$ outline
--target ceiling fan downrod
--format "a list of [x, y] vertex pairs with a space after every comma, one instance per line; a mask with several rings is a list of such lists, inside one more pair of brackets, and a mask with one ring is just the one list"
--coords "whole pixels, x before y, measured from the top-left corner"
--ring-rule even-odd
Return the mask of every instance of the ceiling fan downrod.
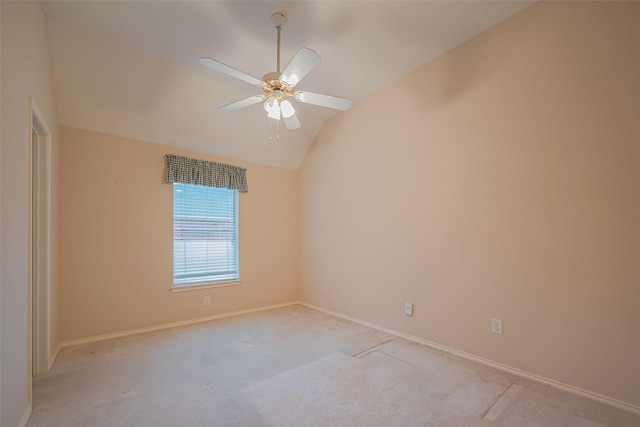
[[281, 72], [280, 65], [280, 59], [281, 33], [282, 27], [287, 21], [286, 16], [280, 13], [275, 13], [271, 15], [271, 19], [274, 24], [277, 31], [277, 65], [276, 69], [278, 74], [282, 73]]

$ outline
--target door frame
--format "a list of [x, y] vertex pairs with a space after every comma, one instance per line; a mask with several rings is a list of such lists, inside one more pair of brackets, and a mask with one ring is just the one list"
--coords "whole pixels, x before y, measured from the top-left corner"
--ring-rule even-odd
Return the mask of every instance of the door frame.
[[29, 296], [28, 301], [29, 337], [29, 384], [34, 376], [47, 372], [50, 368], [51, 302], [51, 147], [51, 132], [33, 98], [30, 97], [31, 112], [30, 116], [29, 159], [29, 251]]

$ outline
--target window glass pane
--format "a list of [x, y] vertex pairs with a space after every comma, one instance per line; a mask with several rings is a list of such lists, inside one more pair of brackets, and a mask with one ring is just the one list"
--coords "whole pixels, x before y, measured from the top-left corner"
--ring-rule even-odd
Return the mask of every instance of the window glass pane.
[[188, 184], [174, 183], [173, 245], [174, 263], [174, 285], [202, 284], [220, 281], [237, 280], [239, 276], [238, 260], [237, 217], [237, 190], [233, 190]]

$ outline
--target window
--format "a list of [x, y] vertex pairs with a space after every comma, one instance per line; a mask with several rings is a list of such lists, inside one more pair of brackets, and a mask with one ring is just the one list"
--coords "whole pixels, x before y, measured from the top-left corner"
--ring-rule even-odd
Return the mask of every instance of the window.
[[173, 290], [185, 290], [204, 285], [210, 286], [239, 281], [238, 244], [238, 192], [248, 193], [246, 168], [210, 161], [166, 154], [165, 182], [172, 184], [174, 205], [173, 216], [174, 227], [173, 236]]
[[207, 284], [239, 280], [238, 245], [238, 190], [173, 182], [173, 282], [175, 287]]

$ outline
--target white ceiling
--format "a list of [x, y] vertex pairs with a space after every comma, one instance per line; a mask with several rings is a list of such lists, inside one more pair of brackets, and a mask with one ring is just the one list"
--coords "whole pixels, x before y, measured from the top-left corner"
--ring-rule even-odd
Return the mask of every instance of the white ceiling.
[[322, 61], [296, 88], [351, 99], [354, 103], [530, 5], [531, 1], [451, 1], [195, 1], [45, 1], [49, 28], [53, 71], [59, 118], [61, 124], [171, 145], [296, 170], [325, 120], [337, 113], [332, 110], [308, 105], [295, 104], [302, 128], [291, 132], [282, 126], [279, 131], [280, 141], [275, 140], [277, 129], [259, 104], [235, 112], [219, 113], [217, 107], [262, 92], [257, 88], [200, 65], [197, 58], [208, 56], [259, 78], [276, 68], [276, 32], [270, 19], [272, 12], [283, 12], [289, 19], [282, 32], [282, 69], [302, 46], [319, 52]]

